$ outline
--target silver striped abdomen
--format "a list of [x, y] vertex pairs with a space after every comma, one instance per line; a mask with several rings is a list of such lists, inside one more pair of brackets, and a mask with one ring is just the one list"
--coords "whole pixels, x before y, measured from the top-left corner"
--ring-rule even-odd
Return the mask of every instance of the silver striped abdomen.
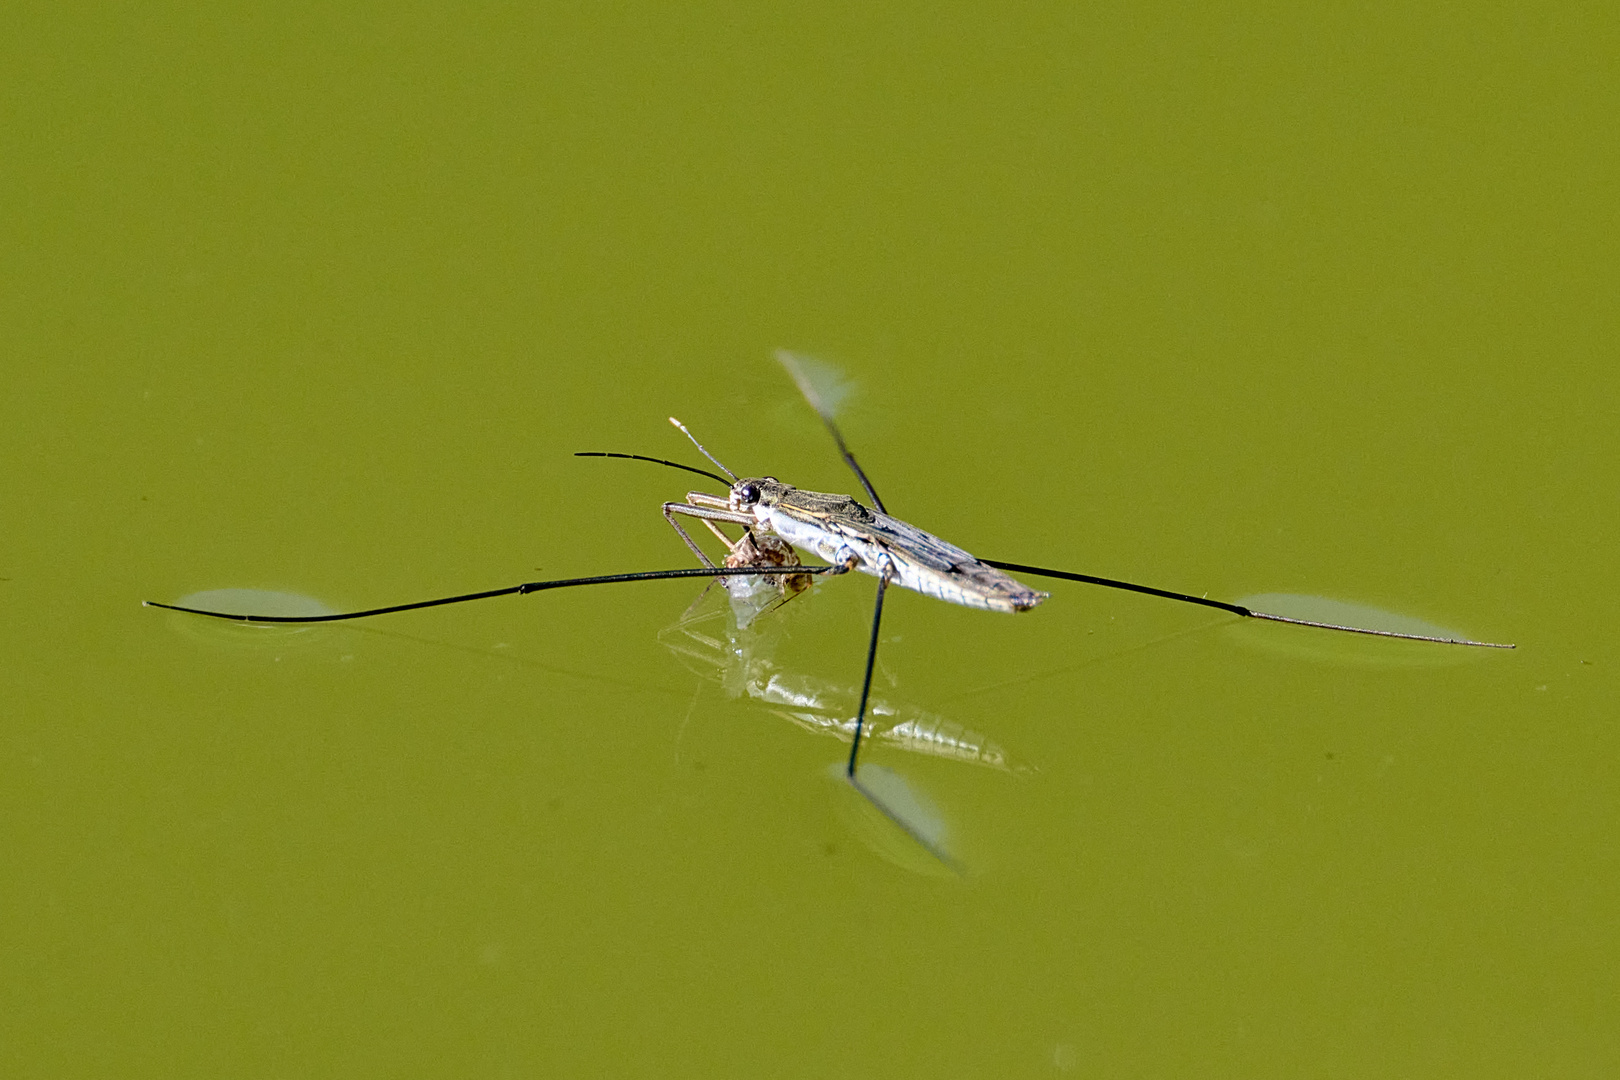
[[891, 582], [951, 603], [992, 611], [1013, 612], [1028, 610], [1047, 598], [1049, 594], [1031, 589], [997, 569], [981, 563], [965, 551], [900, 520], [874, 511], [866, 511], [866, 520], [857, 521], [799, 513], [780, 504], [755, 511], [761, 521], [786, 542], [834, 564], [854, 554], [858, 570], [879, 577], [887, 564]]

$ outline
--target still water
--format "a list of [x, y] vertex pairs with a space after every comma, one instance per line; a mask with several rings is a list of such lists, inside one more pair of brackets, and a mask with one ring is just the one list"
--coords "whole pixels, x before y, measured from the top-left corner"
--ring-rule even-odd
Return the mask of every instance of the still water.
[[[1612, 138], [1614, 30], [1549, 10], [1459, 25], [1437, 13], [1082, 9], [991, 18], [966, 10], [755, 12], [646, 6], [617, 10], [43, 12], [9, 29], [0, 66], [5, 387], [0, 397], [0, 842], [0, 1062], [9, 1076], [1600, 1076], [1620, 1070], [1616, 664], [1617, 382]], [[582, 588], [308, 628], [217, 625], [139, 606], [201, 595], [309, 612], [367, 607], [545, 578], [689, 565], [658, 509], [698, 478], [577, 450], [692, 458], [672, 412], [733, 468], [828, 492], [856, 487], [771, 354], [781, 345], [824, 357], [851, 377], [840, 422], [892, 512], [983, 557], [1068, 568], [1234, 601], [1271, 595], [1519, 643], [1511, 654], [1351, 639], [1061, 582], [1033, 613], [990, 615], [892, 589], [882, 632], [872, 773], [965, 867], [948, 874], [833, 778], [863, 660], [873, 581], [850, 574], [738, 628], [720, 593], [687, 581]]]

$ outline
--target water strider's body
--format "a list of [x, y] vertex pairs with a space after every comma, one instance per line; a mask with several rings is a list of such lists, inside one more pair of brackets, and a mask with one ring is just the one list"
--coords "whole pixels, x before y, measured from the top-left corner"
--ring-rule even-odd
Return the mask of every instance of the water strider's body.
[[737, 479], [726, 499], [691, 491], [687, 504], [667, 503], [665, 511], [744, 525], [752, 537], [773, 536], [842, 570], [854, 569], [944, 601], [980, 609], [1009, 613], [1030, 610], [1050, 595], [1028, 587], [963, 550], [908, 523], [866, 506], [849, 496], [801, 490], [770, 477]]

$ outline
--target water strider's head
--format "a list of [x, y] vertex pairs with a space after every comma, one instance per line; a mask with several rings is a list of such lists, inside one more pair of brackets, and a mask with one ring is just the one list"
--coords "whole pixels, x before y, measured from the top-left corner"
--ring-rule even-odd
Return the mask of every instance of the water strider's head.
[[772, 477], [739, 478], [731, 486], [728, 497], [729, 508], [734, 511], [753, 514], [757, 517], [763, 518], [761, 511], [767, 511], [778, 503], [784, 494], [793, 490], [792, 486], [781, 482]]
[[[771, 477], [739, 477], [706, 449], [678, 419], [670, 417], [669, 422], [683, 433], [703, 455], [724, 472], [729, 479], [728, 506], [734, 512], [750, 514], [763, 524], [769, 524], [772, 510], [785, 496], [796, 489]], [[715, 474], [707, 474], [718, 480], [722, 479]], [[701, 471], [677, 465], [690, 471]]]

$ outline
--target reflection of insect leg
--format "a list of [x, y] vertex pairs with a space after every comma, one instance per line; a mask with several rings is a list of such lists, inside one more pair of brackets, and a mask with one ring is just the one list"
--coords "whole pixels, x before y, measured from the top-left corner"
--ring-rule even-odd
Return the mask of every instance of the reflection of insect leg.
[[[662, 508], [665, 518], [706, 567], [715, 568], [714, 564], [674, 516], [680, 514], [695, 517], [726, 546], [727, 553], [724, 564], [728, 568], [789, 564], [783, 561], [760, 557], [749, 541], [754, 535], [755, 518], [748, 514], [731, 510], [726, 500], [706, 493], [693, 491], [687, 494], [688, 503], [665, 503]], [[716, 520], [743, 526], [744, 533], [741, 540], [733, 541], [716, 525]], [[779, 590], [783, 597], [802, 590], [808, 583], [808, 578], [795, 575], [790, 586], [783, 586]], [[688, 615], [699, 603], [716, 581], [729, 588], [734, 578], [716, 578], [710, 580], [688, 611]], [[798, 564], [797, 556], [784, 543], [792, 564]]]
[[[762, 529], [751, 515], [732, 510], [726, 500], [700, 492], [688, 492], [688, 504], [668, 503], [664, 510], [666, 518], [707, 567], [713, 565], [675, 518], [675, 514], [694, 516], [723, 544], [727, 552], [722, 565], [727, 568], [792, 567], [802, 565], [793, 547], [766, 529]], [[758, 612], [762, 614], [809, 588], [812, 580], [810, 574], [783, 574], [771, 582], [778, 595], [778, 602]], [[741, 537], [734, 541], [717, 525], [716, 521], [740, 525], [743, 530]], [[732, 589], [750, 580], [738, 577], [712, 579], [704, 592], [717, 581], [726, 588]], [[703, 599], [701, 594], [693, 606]]]

